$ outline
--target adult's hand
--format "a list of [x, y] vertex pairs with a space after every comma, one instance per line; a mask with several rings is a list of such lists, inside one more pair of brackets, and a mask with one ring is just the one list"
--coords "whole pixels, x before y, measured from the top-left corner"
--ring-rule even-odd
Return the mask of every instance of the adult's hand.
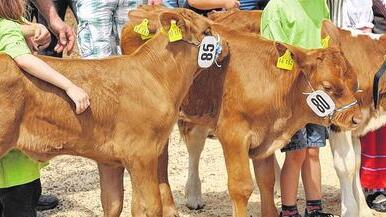
[[162, 4], [162, 0], [148, 0], [148, 5], [157, 5]]
[[68, 54], [73, 50], [75, 41], [75, 34], [71, 27], [64, 23], [58, 15], [52, 0], [29, 0], [38, 8], [41, 13], [45, 18], [47, 22], [49, 27], [58, 39], [58, 43], [55, 48], [56, 53], [57, 52], [62, 52], [66, 49]]
[[52, 20], [49, 24], [51, 31], [55, 34], [58, 39], [58, 43], [55, 47], [54, 50], [59, 53], [64, 51], [65, 49], [69, 55], [72, 51], [74, 47], [75, 41], [75, 34], [72, 28], [65, 23], [59, 18], [58, 19]]

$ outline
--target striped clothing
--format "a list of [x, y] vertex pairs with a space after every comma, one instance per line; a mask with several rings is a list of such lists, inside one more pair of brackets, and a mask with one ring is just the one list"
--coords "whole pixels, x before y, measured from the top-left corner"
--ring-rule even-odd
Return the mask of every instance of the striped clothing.
[[185, 3], [185, 0], [164, 0], [163, 3], [164, 5], [168, 7], [173, 8], [183, 7]]
[[76, 6], [78, 19], [78, 42], [80, 53], [82, 57], [91, 59], [96, 58], [101, 58], [109, 56], [121, 54], [119, 45], [120, 43], [120, 36], [122, 28], [128, 21], [128, 12], [136, 8], [141, 4], [146, 4], [148, 0], [77, 0]]
[[373, 32], [378, 34], [383, 33], [386, 31], [386, 0], [373, 0], [374, 21], [374, 25], [375, 25]]
[[378, 191], [386, 188], [386, 127], [382, 127], [382, 128], [368, 134], [361, 138], [362, 153], [361, 164], [361, 182], [363, 187], [368, 191]]
[[329, 7], [331, 19], [338, 27], [343, 28], [347, 28], [358, 29], [366, 27], [369, 28], [373, 28], [374, 25], [372, 24], [373, 18], [372, 4], [372, 0], [326, 0]]

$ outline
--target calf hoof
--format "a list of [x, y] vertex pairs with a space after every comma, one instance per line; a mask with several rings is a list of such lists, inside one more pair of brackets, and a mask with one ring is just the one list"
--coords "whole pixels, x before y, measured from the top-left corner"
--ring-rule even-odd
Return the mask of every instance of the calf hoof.
[[198, 210], [204, 208], [204, 204], [202, 199], [201, 196], [197, 196], [199, 197], [188, 197], [186, 203], [186, 205], [189, 209], [194, 210]]

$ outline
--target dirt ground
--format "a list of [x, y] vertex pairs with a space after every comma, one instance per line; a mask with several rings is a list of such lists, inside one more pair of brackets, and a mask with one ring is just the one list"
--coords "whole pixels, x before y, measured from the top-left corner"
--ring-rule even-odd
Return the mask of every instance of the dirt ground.
[[[227, 178], [224, 160], [220, 143], [216, 140], [207, 139], [205, 148], [201, 159], [200, 172], [202, 180], [202, 191], [204, 195], [204, 200], [206, 205], [203, 210], [193, 211], [185, 207], [184, 192], [184, 186], [187, 178], [188, 164], [188, 155], [184, 144], [181, 140], [177, 129], [174, 129], [170, 139], [170, 145], [169, 149], [170, 159], [169, 172], [171, 185], [174, 197], [181, 217], [224, 217], [231, 216], [232, 212], [231, 202], [227, 193], [227, 186], [226, 182]], [[47, 168], [43, 170], [42, 174], [43, 192], [47, 194], [52, 194], [58, 196], [60, 200], [60, 206], [53, 210], [40, 213], [40, 217], [90, 217], [103, 216], [99, 195], [100, 194], [96, 164], [93, 161], [78, 157], [66, 156], [62, 156], [54, 159]], [[340, 215], [340, 206], [339, 183], [334, 169], [330, 147], [321, 148], [321, 154], [323, 193], [323, 197], [325, 210], [336, 215]], [[125, 194], [124, 207], [122, 216], [131, 216], [130, 211], [130, 204], [132, 192], [129, 175], [125, 172]], [[254, 217], [260, 216], [260, 200], [258, 190], [255, 190], [249, 202], [249, 216]], [[299, 198], [300, 210], [304, 210], [304, 191], [300, 185]], [[283, 162], [283, 155], [279, 154], [280, 162]], [[385, 217], [386, 215], [374, 214], [374, 216]], [[280, 199], [276, 199], [277, 206], [279, 206]]]
[[[201, 159], [200, 170], [200, 174], [202, 181], [202, 186], [203, 198], [206, 205], [203, 210], [193, 211], [185, 207], [184, 190], [184, 186], [187, 178], [188, 164], [188, 156], [187, 151], [183, 142], [179, 136], [178, 130], [174, 129], [170, 139], [170, 143], [169, 152], [170, 156], [169, 165], [169, 172], [170, 182], [175, 200], [181, 217], [224, 217], [231, 216], [232, 212], [231, 202], [227, 192], [227, 178], [224, 160], [220, 143], [216, 140], [208, 139]], [[38, 217], [90, 217], [103, 216], [99, 195], [100, 196], [98, 171], [94, 162], [80, 157], [66, 156], [61, 156], [52, 160], [49, 166], [42, 170], [42, 177], [43, 193], [55, 195], [59, 198], [60, 204], [56, 209], [39, 213]], [[323, 196], [325, 211], [330, 212], [336, 215], [340, 215], [340, 201], [339, 182], [333, 166], [332, 155], [329, 147], [321, 148], [320, 159], [321, 157], [322, 172]], [[130, 211], [130, 204], [132, 192], [129, 175], [125, 171], [125, 194], [124, 207], [122, 216], [131, 216]], [[255, 190], [250, 199], [248, 207], [250, 217], [254, 217], [261, 216], [260, 211], [260, 200], [258, 190]], [[302, 186], [299, 187], [299, 210], [304, 210], [304, 194]], [[70, 24], [74, 25], [74, 18], [69, 14], [67, 19]], [[386, 214], [374, 213], [374, 216], [381, 217], [386, 217]], [[279, 208], [280, 205], [280, 199], [276, 198], [276, 203]], [[279, 161], [283, 162], [283, 155], [279, 154]], [[77, 56], [77, 51], [72, 55]]]

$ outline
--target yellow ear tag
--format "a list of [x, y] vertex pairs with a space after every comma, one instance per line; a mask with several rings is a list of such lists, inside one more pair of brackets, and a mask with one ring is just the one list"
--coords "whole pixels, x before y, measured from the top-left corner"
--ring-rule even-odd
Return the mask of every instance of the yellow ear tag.
[[176, 25], [176, 21], [172, 19], [170, 28], [168, 32], [169, 41], [172, 42], [178, 41], [182, 39], [183, 38], [181, 29]]
[[141, 39], [144, 40], [146, 40], [151, 38], [155, 35], [154, 34], [150, 34], [147, 36], [141, 35]]
[[291, 54], [289, 50], [286, 50], [286, 51], [282, 56], [278, 58], [276, 66], [281, 69], [289, 70], [289, 71], [293, 69], [294, 64], [294, 60], [292, 58]]
[[142, 22], [134, 27], [134, 32], [135, 32], [141, 35], [142, 40], [143, 38], [144, 37], [148, 37], [150, 32], [149, 33], [148, 25], [149, 21], [146, 19], [145, 18]]
[[328, 48], [329, 46], [330, 36], [326, 36], [325, 38], [321, 40], [322, 49], [323, 48]]

